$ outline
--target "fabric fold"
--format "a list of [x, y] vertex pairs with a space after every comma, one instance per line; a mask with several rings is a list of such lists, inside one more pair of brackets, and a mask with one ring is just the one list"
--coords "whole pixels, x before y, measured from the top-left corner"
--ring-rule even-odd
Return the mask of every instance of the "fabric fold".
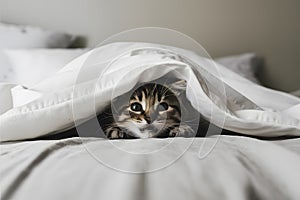
[[[163, 45], [143, 43], [113, 43], [94, 49], [74, 60], [53, 76], [28, 89], [22, 88], [13, 92], [13, 97], [18, 97], [19, 101], [16, 107], [12, 108], [0, 116], [0, 135], [1, 141], [7, 141], [27, 139], [50, 134], [54, 134], [73, 126], [75, 122], [83, 121], [94, 116], [102, 110], [105, 105], [109, 104], [112, 99], [129, 91], [137, 84], [143, 82], [149, 82], [171, 78], [187, 80], [186, 95], [193, 107], [207, 119], [218, 126], [225, 129], [248, 135], [271, 137], [288, 135], [300, 136], [300, 114], [299, 109], [300, 99], [291, 95], [259, 86], [234, 73], [210, 59], [202, 57], [188, 50]], [[26, 92], [27, 97], [22, 100]]]

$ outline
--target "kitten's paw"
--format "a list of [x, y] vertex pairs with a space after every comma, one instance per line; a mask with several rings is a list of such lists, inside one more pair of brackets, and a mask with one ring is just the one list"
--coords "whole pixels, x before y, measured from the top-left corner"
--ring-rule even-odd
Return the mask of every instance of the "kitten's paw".
[[193, 135], [194, 134], [194, 130], [189, 126], [184, 124], [182, 124], [178, 127], [176, 127], [172, 129], [169, 133], [169, 137], [189, 137]]
[[169, 133], [169, 137], [173, 137], [182, 136], [183, 134], [182, 130], [183, 132], [183, 130], [179, 128], [181, 127], [176, 127], [172, 129]]
[[121, 139], [125, 137], [125, 133], [119, 128], [111, 128], [106, 131], [108, 133], [106, 134], [108, 139]]

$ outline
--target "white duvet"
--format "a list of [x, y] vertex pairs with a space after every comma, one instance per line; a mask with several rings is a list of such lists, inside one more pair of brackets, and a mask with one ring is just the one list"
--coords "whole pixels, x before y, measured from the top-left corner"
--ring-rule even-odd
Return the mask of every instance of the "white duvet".
[[0, 88], [0, 133], [1, 141], [9, 141], [27, 139], [59, 132], [74, 126], [74, 120], [79, 123], [92, 117], [97, 113], [115, 97], [129, 91], [139, 82], [147, 82], [169, 76], [187, 80], [186, 94], [193, 107], [205, 117], [217, 125], [236, 132], [251, 135], [271, 137], [287, 135], [300, 136], [300, 99], [287, 94], [262, 87], [247, 80], [206, 58], [199, 56], [192, 52], [178, 48], [154, 44], [136, 43], [115, 43], [94, 49], [71, 62], [55, 75], [30, 88], [1, 83]]

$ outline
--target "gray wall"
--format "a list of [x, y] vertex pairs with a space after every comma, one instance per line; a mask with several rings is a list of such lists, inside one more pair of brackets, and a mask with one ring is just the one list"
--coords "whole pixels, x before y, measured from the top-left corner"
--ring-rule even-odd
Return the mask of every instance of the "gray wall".
[[300, 89], [300, 21], [300, 0], [295, 0], [0, 0], [0, 17], [2, 21], [20, 24], [38, 25], [47, 28], [66, 31], [87, 37], [89, 46], [95, 45], [111, 35], [127, 29], [146, 26], [157, 26], [171, 28], [182, 32], [192, 37], [202, 44], [212, 56], [221, 56], [252, 51], [256, 52], [265, 58], [265, 67], [260, 73], [263, 83], [270, 87], [282, 90], [289, 91]]

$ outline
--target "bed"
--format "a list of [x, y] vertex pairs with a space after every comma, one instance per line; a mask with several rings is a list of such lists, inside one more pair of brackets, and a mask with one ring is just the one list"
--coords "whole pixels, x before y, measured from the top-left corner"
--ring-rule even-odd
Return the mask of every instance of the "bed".
[[[37, 83], [29, 82], [25, 86], [18, 83], [0, 83], [2, 105], [0, 109], [1, 168], [0, 175], [1, 199], [220, 199], [298, 199], [300, 195], [298, 187], [300, 183], [300, 138], [300, 99], [292, 95], [266, 88], [209, 59], [201, 57], [194, 53], [183, 49], [157, 44], [133, 43], [113, 43], [91, 50], [77, 58], [55, 73]], [[83, 129], [77, 129], [79, 136], [75, 137], [65, 134], [76, 125], [80, 126], [97, 114], [115, 97], [127, 92], [139, 81], [148, 82], [160, 79], [166, 75], [187, 80], [187, 96], [193, 107], [207, 119], [218, 126], [237, 134], [221, 135], [218, 129], [211, 129], [205, 137], [193, 137], [157, 138], [122, 140], [108, 140], [98, 136], [99, 126], [93, 124]], [[231, 60], [219, 60], [228, 64]], [[124, 79], [126, 72], [132, 75]], [[249, 54], [243, 57], [249, 58]]]
[[[149, 168], [157, 162], [175, 154], [178, 149], [173, 149], [153, 159], [142, 157], [121, 156], [114, 157], [123, 168], [117, 169], [106, 165], [94, 159], [86, 149], [84, 143], [106, 155], [117, 156], [110, 150], [111, 144], [107, 140], [91, 138], [70, 138], [61, 140], [39, 141], [27, 141], [1, 144], [1, 183], [2, 199], [299, 199], [299, 185], [300, 175], [298, 171], [300, 166], [299, 156], [300, 152], [299, 139], [292, 139], [276, 141], [264, 141], [247, 137], [227, 136], [221, 136], [218, 143], [208, 156], [204, 158], [199, 157], [199, 151], [202, 143], [212, 139], [196, 138], [189, 149], [179, 158], [169, 165], [151, 172], [141, 172]], [[171, 139], [150, 139], [146, 140], [112, 141], [121, 145], [127, 145], [138, 149], [150, 143], [158, 148], [166, 144]], [[190, 142], [191, 138], [176, 138], [174, 142], [179, 148]], [[132, 173], [132, 170], [137, 170], [137, 173]]]

